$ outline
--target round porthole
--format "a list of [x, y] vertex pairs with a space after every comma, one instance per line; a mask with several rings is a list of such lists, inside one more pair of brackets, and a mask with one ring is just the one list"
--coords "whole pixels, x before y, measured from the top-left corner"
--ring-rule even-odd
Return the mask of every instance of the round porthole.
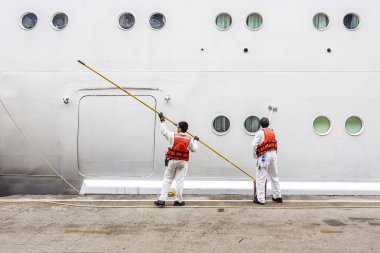
[[52, 27], [56, 30], [61, 30], [65, 28], [67, 26], [68, 22], [68, 16], [64, 13], [55, 13], [52, 19]]
[[343, 23], [345, 27], [349, 30], [354, 30], [358, 29], [360, 23], [360, 19], [358, 15], [354, 13], [350, 13], [344, 16]]
[[348, 118], [345, 123], [345, 128], [348, 134], [353, 135], [358, 135], [362, 133], [364, 128], [363, 127], [363, 121], [357, 116], [352, 116]]
[[215, 134], [222, 135], [227, 133], [230, 128], [230, 121], [226, 116], [220, 115], [215, 118], [212, 123], [212, 128]]
[[165, 26], [166, 22], [166, 19], [164, 15], [160, 13], [155, 13], [151, 15], [149, 22], [151, 28], [155, 30], [157, 30], [161, 29]]
[[232, 19], [230, 15], [226, 13], [222, 13], [218, 15], [217, 16], [215, 20], [216, 25], [218, 29], [223, 30], [227, 30], [231, 27], [232, 23]]
[[249, 29], [253, 30], [257, 30], [261, 28], [263, 21], [262, 16], [258, 13], [252, 13], [250, 14], [249, 14], [246, 20], [246, 24]]
[[260, 128], [260, 119], [256, 116], [248, 116], [244, 122], [244, 129], [246, 133], [250, 135], [254, 135]]
[[313, 128], [316, 134], [317, 133], [319, 135], [327, 135], [331, 130], [331, 124], [329, 119], [325, 116], [319, 116], [314, 120], [313, 124]]
[[313, 21], [314, 27], [318, 30], [324, 30], [328, 28], [329, 24], [329, 20], [328, 16], [324, 13], [319, 13], [314, 16]]
[[118, 21], [119, 27], [123, 30], [128, 30], [132, 28], [134, 26], [135, 22], [135, 18], [133, 14], [129, 13], [122, 13], [119, 17]]
[[38, 21], [38, 18], [36, 14], [32, 13], [29, 12], [22, 15], [21, 20], [21, 27], [24, 29], [29, 30], [33, 29], [36, 25]]

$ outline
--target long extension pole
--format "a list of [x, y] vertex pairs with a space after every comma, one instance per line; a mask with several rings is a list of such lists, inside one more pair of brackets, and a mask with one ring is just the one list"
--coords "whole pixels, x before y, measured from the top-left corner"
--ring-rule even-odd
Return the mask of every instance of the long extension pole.
[[[160, 112], [156, 110], [145, 102], [126, 90], [118, 85], [116, 83], [109, 79], [105, 76], [92, 68], [80, 60], [78, 60], [78, 62], [96, 74], [115, 86], [116, 87], [135, 99], [153, 111], [157, 114]], [[251, 178], [251, 179], [255, 181], [257, 179], [248, 173], [239, 167], [239, 166], [217, 151], [201, 140], [198, 141], [219, 156], [239, 170], [247, 176]], [[166, 116], [163, 117], [177, 127], [177, 123], [176, 123]], [[194, 135], [188, 131], [186, 133], [192, 137], [194, 137]]]

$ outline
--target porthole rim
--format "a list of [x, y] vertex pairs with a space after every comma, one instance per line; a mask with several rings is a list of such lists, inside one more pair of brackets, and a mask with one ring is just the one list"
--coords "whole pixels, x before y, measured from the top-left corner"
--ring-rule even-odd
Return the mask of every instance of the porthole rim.
[[[361, 26], [362, 21], [361, 17], [358, 13], [354, 12], [350, 12], [346, 13], [343, 17], [342, 23], [345, 29], [347, 29], [349, 31], [354, 31], [358, 30]], [[344, 18], [348, 15], [350, 14], [353, 14], [357, 16], [359, 19], [359, 23], [357, 27], [353, 29], [351, 29], [347, 28], [344, 24]]]
[[261, 118], [256, 115], [250, 115], [246, 117], [245, 118], [243, 122], [243, 129], [246, 134], [251, 136], [255, 136], [257, 132], [261, 129], [261, 125], [259, 128], [256, 132], [249, 132], [245, 127], [245, 122], [249, 117], [253, 116], [258, 118], [260, 122], [260, 120]]
[[[119, 28], [120, 29], [124, 31], [128, 31], [134, 28], [136, 23], [136, 17], [130, 12], [123, 12], [120, 14], [119, 15], [117, 19], [117, 25]], [[131, 14], [134, 18], [135, 21], [133, 25], [131, 25], [133, 26], [129, 28], [125, 28], [121, 27], [120, 23], [119, 21], [121, 16], [125, 14]]]
[[[362, 134], [364, 130], [365, 127], [364, 122], [362, 118], [356, 115], [352, 115], [346, 118], [344, 126], [347, 133], [352, 136], [357, 136]], [[346, 123], [349, 118], [351, 118], [354, 117], [358, 118], [361, 122], [362, 126], [359, 132], [355, 133], [351, 133], [347, 130], [346, 125]]]
[[[312, 26], [313, 26], [315, 30], [320, 31], [324, 31], [328, 29], [330, 27], [331, 23], [330, 20], [331, 22], [330, 16], [325, 12], [317, 12], [312, 18]], [[314, 23], [314, 19], [316, 15], [318, 15], [319, 14], [323, 14], [327, 16], [329, 24], [328, 22], [328, 24], [325, 28], [321, 29], [319, 29], [316, 27], [315, 27]]]
[[[20, 17], [20, 23], [19, 23], [21, 28], [24, 30], [29, 31], [33, 30], [37, 26], [39, 22], [38, 22], [39, 20], [38, 15], [36, 13], [29, 11], [28, 12], [24, 12]], [[27, 15], [28, 14], [33, 14], [37, 17], [37, 21], [35, 25], [36, 26], [34, 26], [31, 28], [27, 28], [22, 25], [22, 20], [25, 15]]]
[[[247, 28], [252, 31], [257, 31], [261, 29], [262, 29], [262, 28], [264, 24], [264, 20], [262, 15], [258, 12], [253, 12], [249, 13], [246, 17], [245, 22]], [[247, 21], [248, 17], [253, 14], [257, 14], [261, 17], [262, 21], [261, 25], [257, 28], [252, 28], [248, 26]]]
[[[312, 126], [313, 130], [317, 135], [324, 136], [329, 135], [327, 134], [331, 133], [333, 126], [331, 121], [330, 118], [325, 115], [317, 115], [319, 116], [315, 117], [312, 123]], [[324, 133], [319, 133], [315, 130], [314, 125], [314, 123], [317, 118], [319, 118], [320, 117], [324, 117], [329, 121], [330, 125], [329, 129]]]
[[[51, 17], [50, 21], [50, 25], [54, 30], [59, 31], [65, 30], [69, 24], [69, 17], [66, 13], [62, 11], [60, 11], [53, 13], [53, 15]], [[62, 29], [56, 28], [53, 24], [53, 20], [56, 15], [58, 15], [59, 14], [65, 14], [67, 18], [67, 22], [65, 26], [66, 27], [60, 28]]]
[[[157, 31], [161, 30], [165, 27], [167, 23], [167, 19], [166, 15], [165, 15], [161, 12], [154, 12], [150, 15], [149, 16], [148, 21], [148, 25], [152, 30]], [[150, 23], [150, 20], [153, 15], [156, 15], [154, 14], [159, 14], [163, 15], [163, 16], [165, 19], [165, 23], [162, 27], [157, 29], [152, 27]]]
[[[213, 133], [219, 136], [225, 135], [230, 131], [231, 127], [231, 121], [229, 117], [224, 114], [219, 114], [214, 117], [213, 118], [211, 122], [211, 129]], [[218, 116], [223, 116], [227, 118], [229, 120], [230, 124], [230, 126], [226, 132], [220, 132], [216, 131], [216, 130], [213, 125], [214, 122], [216, 118], [220, 117]]]
[[[233, 25], [233, 19], [231, 14], [227, 12], [221, 12], [217, 14], [214, 19], [214, 25], [218, 30], [222, 31], [226, 31], [230, 29], [231, 29], [231, 28]], [[223, 29], [217, 26], [216, 20], [219, 15], [222, 15], [220, 14], [225, 14], [229, 15], [231, 19], [231, 23], [229, 27], [225, 29]]]

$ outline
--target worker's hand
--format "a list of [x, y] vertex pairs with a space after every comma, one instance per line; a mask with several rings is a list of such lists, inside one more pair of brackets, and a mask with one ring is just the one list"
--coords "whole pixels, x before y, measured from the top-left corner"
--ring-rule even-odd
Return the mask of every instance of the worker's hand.
[[158, 114], [158, 115], [160, 119], [161, 122], [164, 122], [165, 120], [164, 116], [162, 112], [161, 112], [159, 113]]
[[195, 136], [194, 139], [194, 140], [199, 141], [199, 137]]

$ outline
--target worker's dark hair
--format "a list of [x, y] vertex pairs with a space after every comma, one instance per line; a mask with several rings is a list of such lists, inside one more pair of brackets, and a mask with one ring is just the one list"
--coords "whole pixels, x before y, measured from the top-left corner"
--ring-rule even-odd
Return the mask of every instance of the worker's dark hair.
[[260, 119], [260, 124], [262, 128], [267, 128], [269, 125], [269, 119], [265, 117], [264, 117]]
[[182, 121], [178, 123], [178, 127], [182, 130], [180, 131], [185, 133], [188, 129], [188, 123], [183, 121]]

